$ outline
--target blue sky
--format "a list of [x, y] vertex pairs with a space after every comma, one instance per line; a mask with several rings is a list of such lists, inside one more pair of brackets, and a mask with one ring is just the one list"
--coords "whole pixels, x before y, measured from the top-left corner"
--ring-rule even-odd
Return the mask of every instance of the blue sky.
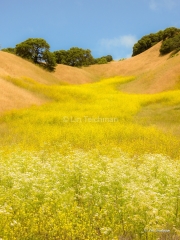
[[66, 50], [72, 47], [78, 47], [86, 49], [90, 49], [94, 57], [99, 57], [110, 54], [115, 60], [118, 59], [130, 57], [132, 53], [132, 48], [135, 42], [145, 35], [159, 31], [172, 26], [180, 28], [180, 19], [179, 14], [180, 4], [180, 0], [0, 0], [0, 48], [14, 47], [17, 44], [29, 38], [44, 38], [51, 46], [51, 51], [59, 50], [63, 49]]

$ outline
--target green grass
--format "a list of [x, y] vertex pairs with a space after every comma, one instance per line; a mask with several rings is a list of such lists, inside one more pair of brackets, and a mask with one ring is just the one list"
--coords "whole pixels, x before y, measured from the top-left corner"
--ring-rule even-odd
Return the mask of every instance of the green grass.
[[[28, 109], [11, 111], [0, 118], [0, 239], [38, 239], [120, 239], [124, 236], [124, 239], [171, 239], [175, 236], [179, 236], [180, 226], [179, 194], [180, 154], [180, 136], [169, 130], [170, 126], [178, 125], [180, 120], [177, 114], [179, 107], [180, 97], [179, 90], [150, 95], [126, 94], [116, 90], [120, 84], [133, 80], [133, 78], [114, 77], [109, 79], [103, 79], [99, 82], [77, 86], [66, 85], [57, 85], [47, 86], [28, 79], [18, 79], [9, 78], [8, 80], [19, 86], [47, 97], [51, 101], [41, 106], [33, 106]], [[164, 234], [161, 230], [168, 230]]]

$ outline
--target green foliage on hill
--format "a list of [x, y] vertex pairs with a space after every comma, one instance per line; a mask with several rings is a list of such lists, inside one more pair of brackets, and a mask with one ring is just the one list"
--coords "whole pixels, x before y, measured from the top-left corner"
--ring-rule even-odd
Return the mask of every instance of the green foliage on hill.
[[15, 48], [4, 48], [0, 51], [2, 51], [10, 53], [15, 54]]
[[169, 53], [170, 52], [174, 50], [177, 51], [179, 51], [180, 47], [180, 29], [173, 27], [169, 27], [171, 28], [166, 28], [164, 31], [160, 30], [160, 31], [156, 33], [152, 33], [148, 35], [143, 36], [138, 42], [134, 44], [133, 48], [133, 52], [132, 56], [135, 56], [145, 51], [150, 48], [154, 45], [161, 41], [162, 41], [162, 45], [160, 49], [160, 53], [163, 54]]
[[161, 54], [165, 54], [173, 51], [176, 52], [178, 52], [180, 49], [180, 31], [178, 32], [172, 37], [168, 37], [163, 41], [161, 46], [160, 51]]
[[112, 61], [113, 59], [111, 55], [106, 55], [108, 56], [102, 56], [101, 58], [97, 58], [95, 59], [95, 63], [100, 64], [105, 64]]
[[56, 65], [56, 61], [54, 55], [54, 54], [49, 51], [50, 47], [50, 46], [44, 39], [40, 38], [29, 38], [29, 39], [16, 45], [15, 50], [16, 55], [20, 56], [20, 57], [28, 59], [33, 61], [34, 63], [39, 64], [43, 66], [47, 69], [51, 71], [54, 70], [54, 69]]
[[78, 67], [83, 66], [88, 66], [94, 63], [94, 59], [92, 55], [91, 56], [91, 51], [88, 49], [84, 49], [76, 47], [73, 47], [66, 51], [64, 50], [55, 51], [54, 53], [56, 58], [56, 62], [59, 64], [64, 64], [66, 65]]
[[105, 56], [98, 58], [94, 58], [91, 53], [91, 50], [87, 49], [77, 48], [79, 47], [73, 47], [68, 50], [59, 50], [52, 52], [50, 52], [50, 46], [44, 39], [40, 38], [30, 38], [18, 44], [17, 44], [15, 48], [5, 48], [1, 50], [10, 53], [12, 53], [21, 57], [29, 60], [36, 64], [38, 64], [44, 68], [45, 68], [50, 71], [54, 70], [56, 65], [58, 64], [62, 64], [75, 67], [87, 66], [95, 64], [104, 64], [109, 62], [113, 60], [112, 56], [110, 55]]
[[162, 38], [163, 32], [161, 31], [157, 32], [159, 33], [152, 34], [152, 33], [148, 35], [143, 36], [138, 42], [134, 44], [133, 48], [133, 52], [132, 56], [135, 56], [145, 51], [150, 48], [154, 45], [158, 43], [158, 42], [162, 40]]
[[44, 69], [45, 68], [50, 71], [54, 71], [56, 65], [57, 65], [55, 57], [55, 55], [51, 52], [47, 50], [45, 51], [44, 51], [43, 55], [43, 59], [45, 63], [44, 65]]
[[178, 29], [174, 27], [169, 27], [171, 28], [166, 28], [163, 32], [163, 39], [162, 37], [163, 41], [167, 39], [167, 38], [170, 39], [168, 38], [173, 38], [178, 34], [180, 33], [180, 29]]
[[84, 49], [76, 47], [73, 47], [68, 50], [59, 50], [54, 52], [55, 57], [58, 64], [62, 64], [72, 66], [79, 67], [84, 66], [88, 66], [94, 64], [104, 64], [109, 62], [113, 60], [112, 56], [110, 55], [104, 56], [100, 58], [94, 58], [92, 55], [90, 50], [88, 49]]
[[105, 57], [101, 57], [101, 58], [96, 59], [97, 64], [106, 64], [107, 63], [107, 59]]

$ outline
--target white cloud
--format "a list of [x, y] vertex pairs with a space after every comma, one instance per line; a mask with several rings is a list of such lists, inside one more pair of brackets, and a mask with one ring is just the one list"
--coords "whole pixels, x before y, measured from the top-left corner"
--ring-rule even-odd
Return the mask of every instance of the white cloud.
[[132, 35], [124, 35], [122, 36], [121, 36], [113, 38], [105, 38], [100, 40], [98, 49], [99, 55], [104, 55], [108, 54], [112, 55], [115, 60], [117, 59], [130, 57], [132, 52], [132, 49], [134, 45], [137, 41], [136, 37]]
[[101, 39], [100, 41], [100, 45], [105, 48], [111, 48], [122, 47], [122, 46], [127, 48], [131, 48], [137, 40], [134, 36], [130, 35], [125, 35], [123, 36], [122, 36], [110, 39]]
[[153, 0], [151, 0], [149, 4], [150, 9], [152, 10], [156, 10], [158, 7], [157, 2], [156, 2]]
[[157, 0], [159, 1], [155, 0], [150, 0], [151, 1], [149, 2], [150, 1], [148, 0], [147, 0], [149, 3], [149, 4], [150, 9], [154, 11], [160, 9], [165, 8], [169, 10], [173, 9], [176, 5], [177, 1], [176, 3], [176, 0]]

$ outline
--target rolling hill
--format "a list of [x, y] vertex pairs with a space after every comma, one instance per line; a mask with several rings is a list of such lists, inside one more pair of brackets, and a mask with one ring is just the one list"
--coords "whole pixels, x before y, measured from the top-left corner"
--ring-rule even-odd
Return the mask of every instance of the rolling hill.
[[[150, 49], [132, 58], [125, 60], [102, 65], [94, 65], [89, 67], [75, 68], [62, 65], [58, 65], [55, 72], [50, 73], [31, 63], [16, 56], [0, 51], [0, 191], [1, 195], [0, 202], [0, 239], [133, 239], [179, 239], [179, 212], [180, 138], [180, 92], [179, 88], [180, 72], [180, 56], [159, 56], [160, 43]], [[148, 233], [149, 226], [152, 230]]]
[[26, 90], [15, 85], [7, 80], [8, 76], [19, 79], [26, 78], [32, 79], [39, 84], [51, 85], [68, 84], [81, 84], [94, 82], [104, 78], [115, 76], [134, 76], [135, 80], [131, 82], [123, 84], [119, 87], [121, 91], [132, 93], [155, 93], [179, 88], [180, 78], [180, 54], [171, 58], [169, 54], [161, 57], [159, 54], [160, 42], [154, 46], [146, 51], [134, 57], [121, 61], [114, 61], [107, 64], [97, 65], [93, 65], [88, 67], [78, 68], [62, 65], [58, 65], [55, 72], [51, 73], [44, 70], [28, 61], [25, 60], [12, 54], [0, 51], [0, 82], [1, 86], [0, 91], [0, 112], [2, 112], [16, 108], [27, 107], [34, 104], [38, 105], [43, 103], [48, 100], [36, 93]]
[[91, 66], [86, 70], [90, 73], [95, 75], [99, 78], [104, 78], [114, 76], [135, 76], [135, 80], [129, 83], [122, 85], [120, 89], [126, 92], [135, 93], [155, 93], [164, 91], [176, 88], [180, 79], [180, 54], [174, 57], [170, 58], [170, 54], [165, 55], [160, 57], [159, 51], [161, 44], [160, 42], [154, 46], [146, 51], [136, 56], [122, 61], [114, 62], [104, 65], [95, 65]]

